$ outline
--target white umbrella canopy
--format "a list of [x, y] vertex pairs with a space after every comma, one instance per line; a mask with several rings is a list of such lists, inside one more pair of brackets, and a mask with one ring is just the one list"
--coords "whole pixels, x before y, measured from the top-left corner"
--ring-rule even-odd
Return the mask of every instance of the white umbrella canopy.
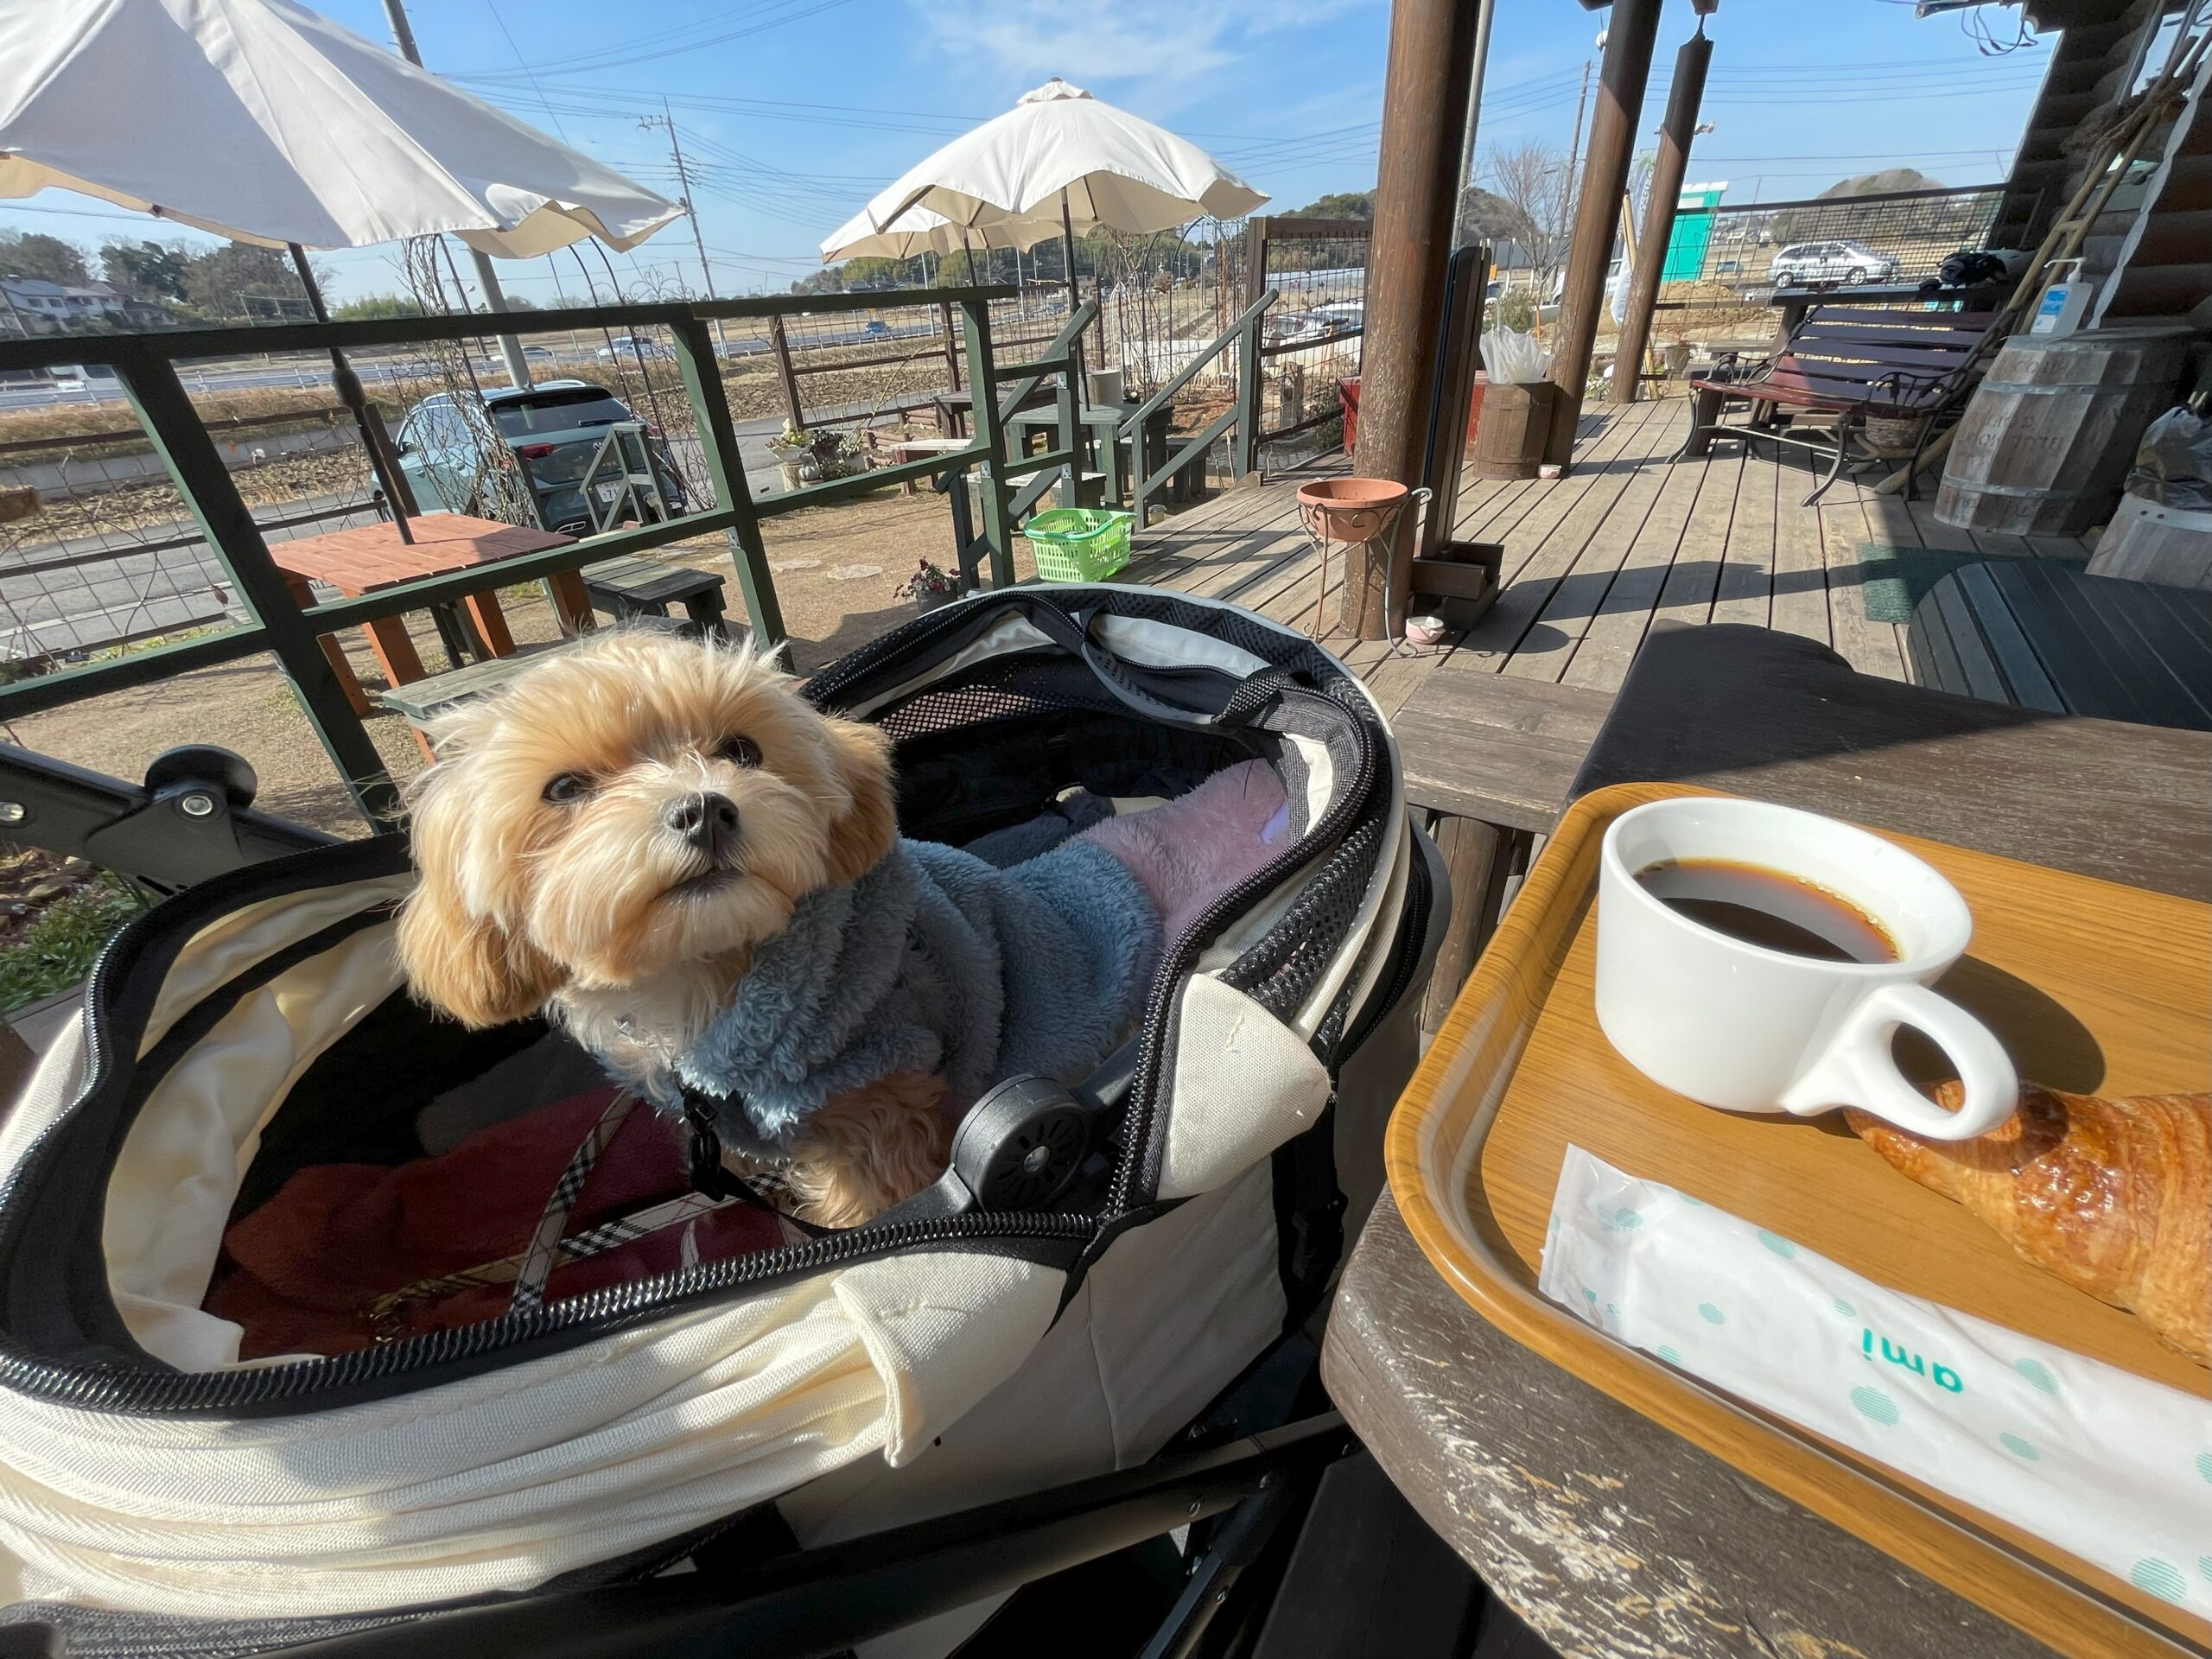
[[[871, 200], [864, 215], [880, 231], [919, 207], [975, 233], [1007, 219], [1058, 224], [1063, 213], [1075, 233], [1096, 227], [1139, 233], [1170, 230], [1203, 213], [1229, 218], [1250, 212], [1268, 199], [1214, 158], [1183, 139], [1057, 78], [1022, 97], [1015, 107], [936, 151]], [[1045, 239], [1049, 229], [1020, 245]]]
[[0, 199], [62, 187], [245, 242], [325, 248], [359, 246], [442, 232], [496, 257], [532, 257], [593, 235], [618, 250], [632, 247], [679, 215], [679, 207], [289, 0], [18, 0], [0, 7]]
[[925, 252], [945, 256], [969, 249], [1028, 248], [1062, 234], [1058, 218], [1024, 219], [998, 219], [972, 228], [961, 226], [925, 208], [912, 207], [899, 214], [889, 228], [877, 229], [864, 209], [821, 243], [822, 262], [826, 264], [853, 257], [873, 257], [906, 260]]

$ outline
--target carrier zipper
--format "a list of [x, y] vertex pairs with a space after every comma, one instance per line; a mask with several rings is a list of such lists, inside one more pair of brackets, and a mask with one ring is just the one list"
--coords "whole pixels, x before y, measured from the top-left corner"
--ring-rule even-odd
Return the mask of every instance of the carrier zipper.
[[1379, 1001], [1373, 1003], [1356, 1030], [1347, 1033], [1343, 1041], [1344, 1052], [1355, 1052], [1399, 1004], [1410, 985], [1423, 950], [1434, 897], [1431, 872], [1417, 847], [1408, 847], [1411, 863], [1404, 910], [1405, 943], [1399, 951], [1389, 987]]
[[[1108, 1198], [1106, 1213], [1109, 1217], [1128, 1211], [1154, 1129], [1154, 1105], [1166, 1028], [1182, 982], [1192, 970], [1205, 943], [1227, 923], [1283, 880], [1291, 871], [1314, 856], [1317, 845], [1340, 845], [1347, 825], [1366, 805], [1377, 774], [1374, 744], [1363, 744], [1352, 787], [1344, 791], [1308, 833], [1276, 858], [1217, 899], [1178, 938], [1154, 981], [1125, 1120], [1123, 1151]], [[1318, 703], [1337, 717], [1350, 713], [1325, 693], [1287, 685], [1278, 694], [1284, 704]]]
[[555, 1334], [585, 1341], [621, 1324], [666, 1310], [672, 1303], [847, 1264], [874, 1255], [928, 1244], [982, 1239], [1084, 1242], [1096, 1230], [1090, 1216], [987, 1213], [855, 1230], [821, 1240], [596, 1292], [474, 1325], [293, 1365], [230, 1372], [118, 1371], [112, 1366], [56, 1365], [10, 1355], [0, 1361], [0, 1379], [11, 1389], [86, 1408], [150, 1414], [265, 1406], [326, 1391], [362, 1387], [431, 1367], [485, 1357]]

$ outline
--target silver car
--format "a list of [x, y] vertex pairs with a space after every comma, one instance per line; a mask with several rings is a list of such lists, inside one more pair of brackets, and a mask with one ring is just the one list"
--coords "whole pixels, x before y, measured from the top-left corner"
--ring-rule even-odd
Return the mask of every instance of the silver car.
[[1895, 257], [1872, 250], [1857, 240], [1803, 242], [1783, 248], [1774, 256], [1767, 275], [1776, 287], [1801, 287], [1826, 283], [1866, 284], [1895, 281], [1900, 274], [1901, 264]]

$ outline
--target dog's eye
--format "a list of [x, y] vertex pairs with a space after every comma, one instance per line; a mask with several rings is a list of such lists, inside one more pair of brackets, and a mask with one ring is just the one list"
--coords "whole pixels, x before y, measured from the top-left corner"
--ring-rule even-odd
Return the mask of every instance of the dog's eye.
[[715, 751], [717, 756], [741, 768], [752, 768], [760, 765], [762, 758], [760, 747], [752, 739], [741, 735], [733, 735], [724, 740]]
[[593, 791], [593, 781], [588, 775], [579, 772], [567, 772], [555, 777], [543, 787], [541, 798], [548, 804], [561, 805], [574, 804], [585, 798]]

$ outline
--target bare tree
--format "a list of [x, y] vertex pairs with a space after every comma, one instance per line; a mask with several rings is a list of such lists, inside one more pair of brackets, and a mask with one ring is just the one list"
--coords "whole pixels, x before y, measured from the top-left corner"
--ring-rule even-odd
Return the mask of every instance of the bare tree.
[[1563, 264], [1569, 239], [1573, 188], [1567, 156], [1554, 145], [1532, 139], [1488, 151], [1480, 175], [1499, 208], [1496, 212], [1502, 222], [1491, 232], [1515, 241], [1525, 253], [1540, 296], [1548, 293]]

